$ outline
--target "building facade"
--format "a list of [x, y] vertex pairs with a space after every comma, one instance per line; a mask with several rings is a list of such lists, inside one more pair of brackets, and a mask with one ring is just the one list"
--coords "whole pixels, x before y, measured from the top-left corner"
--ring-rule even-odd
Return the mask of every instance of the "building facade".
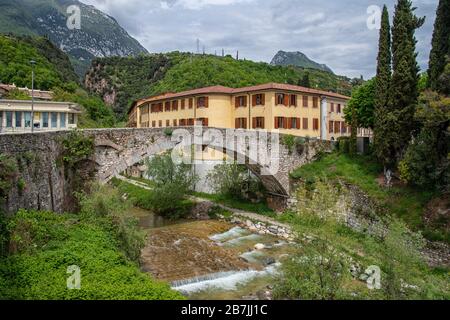
[[129, 113], [128, 126], [137, 128], [191, 126], [199, 122], [206, 126], [222, 128], [263, 129], [270, 131], [276, 129], [285, 134], [291, 134], [296, 136], [311, 137], [327, 140], [335, 140], [339, 137], [350, 135], [350, 128], [344, 121], [344, 110], [350, 98], [340, 94], [292, 85], [271, 83], [262, 85], [234, 89], [221, 86], [216, 86], [198, 89], [177, 93], [169, 93], [138, 100], [131, 107]]
[[30, 132], [33, 125], [35, 131], [41, 131], [62, 130], [73, 129], [77, 127], [78, 119], [81, 110], [79, 106], [72, 103], [60, 102], [34, 101], [34, 119], [32, 119], [32, 101], [10, 100], [0, 100], [0, 133], [25, 132]]

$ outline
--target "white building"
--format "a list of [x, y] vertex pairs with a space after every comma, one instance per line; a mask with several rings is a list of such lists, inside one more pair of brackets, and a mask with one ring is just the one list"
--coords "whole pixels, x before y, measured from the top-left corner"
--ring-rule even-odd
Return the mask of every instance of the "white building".
[[34, 131], [52, 131], [73, 129], [77, 127], [79, 114], [81, 114], [81, 108], [76, 104], [68, 102], [60, 102], [38, 101], [34, 101], [34, 121], [32, 121], [32, 102], [29, 100], [24, 101], [16, 100], [0, 100], [0, 133], [25, 132], [31, 132], [31, 126], [34, 125]]

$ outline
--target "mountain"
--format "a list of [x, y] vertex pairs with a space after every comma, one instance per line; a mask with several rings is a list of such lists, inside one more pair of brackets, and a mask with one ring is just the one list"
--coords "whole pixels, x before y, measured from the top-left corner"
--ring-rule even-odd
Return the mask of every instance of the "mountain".
[[306, 55], [301, 52], [291, 52], [279, 51], [274, 57], [271, 62], [271, 65], [290, 66], [295, 66], [299, 67], [315, 69], [325, 71], [330, 73], [334, 73], [327, 65], [318, 63], [309, 59]]
[[[125, 56], [134, 56], [148, 52], [118, 24], [116, 20], [92, 6], [84, 4], [76, 0], [0, 0], [0, 33], [27, 35], [44, 35], [61, 49], [68, 54], [78, 74], [82, 77], [92, 61], [96, 57]], [[67, 26], [68, 17], [67, 8], [72, 5], [80, 7], [81, 17], [81, 28], [70, 30]]]
[[249, 86], [271, 82], [298, 84], [307, 73], [310, 79], [311, 87], [350, 95], [353, 87], [351, 79], [320, 70], [303, 68], [291, 66], [273, 66], [266, 63], [258, 63], [246, 60], [236, 60], [229, 56], [225, 57], [219, 57], [212, 55], [194, 55], [189, 53], [171, 52], [171, 53], [124, 58], [99, 58], [94, 60], [91, 69], [87, 72], [84, 84], [87, 90], [101, 96], [105, 102], [113, 107], [119, 119], [123, 119], [132, 101], [145, 96], [167, 92], [174, 92], [215, 85], [221, 85], [231, 87]]

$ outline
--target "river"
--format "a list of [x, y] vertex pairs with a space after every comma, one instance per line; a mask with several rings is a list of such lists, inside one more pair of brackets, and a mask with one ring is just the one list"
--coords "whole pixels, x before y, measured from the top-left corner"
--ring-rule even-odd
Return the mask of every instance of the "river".
[[273, 286], [274, 279], [283, 261], [293, 249], [293, 245], [274, 237], [256, 234], [226, 222], [214, 220], [200, 221], [184, 220], [175, 222], [166, 220], [148, 211], [134, 208], [132, 214], [140, 219], [140, 228], [146, 231], [147, 235], [146, 245], [141, 254], [141, 262], [142, 270], [151, 274], [154, 278], [171, 283], [172, 288], [180, 292], [188, 298], [194, 300], [218, 300], [263, 299], [268, 297]]

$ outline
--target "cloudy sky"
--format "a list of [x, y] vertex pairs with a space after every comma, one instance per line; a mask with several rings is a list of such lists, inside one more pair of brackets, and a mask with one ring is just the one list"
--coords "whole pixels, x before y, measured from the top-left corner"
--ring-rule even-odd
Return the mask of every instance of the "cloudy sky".
[[[335, 73], [355, 77], [362, 74], [366, 78], [372, 77], [375, 73], [378, 34], [378, 30], [369, 28], [367, 22], [371, 15], [368, 11], [369, 7], [387, 4], [392, 18], [395, 0], [231, 0], [80, 0], [93, 5], [112, 16], [150, 52], [185, 51], [195, 52], [197, 47], [196, 39], [200, 39], [200, 49], [204, 46], [207, 53], [220, 53], [223, 47], [227, 54], [234, 54], [238, 50], [241, 57], [252, 60], [269, 62], [278, 50], [293, 51], [301, 51], [315, 61], [326, 64], [333, 69]], [[415, 14], [426, 17], [426, 24], [417, 32], [419, 61], [422, 70], [426, 69], [430, 47], [431, 38], [438, 0], [413, 0], [414, 5], [418, 8]]]

